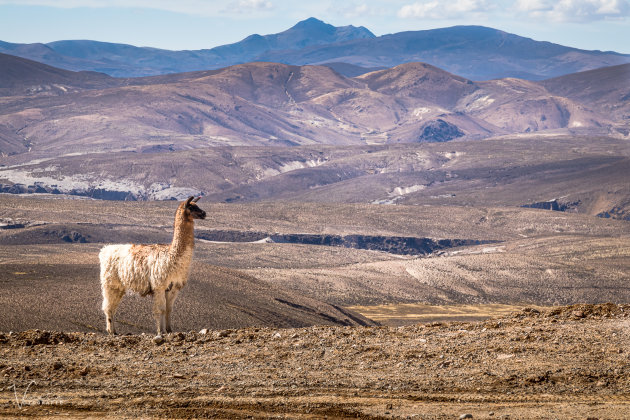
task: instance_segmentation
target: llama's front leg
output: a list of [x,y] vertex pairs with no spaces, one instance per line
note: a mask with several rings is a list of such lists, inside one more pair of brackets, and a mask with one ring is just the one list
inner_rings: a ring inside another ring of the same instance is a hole
[[116,333],[114,321],[114,315],[117,308],[125,292],[117,288],[114,288],[103,285],[102,288],[103,301],[102,305],[102,309],[105,315],[106,321],[106,328],[107,332],[111,335],[115,335]]
[[173,287],[171,290],[166,292],[166,332],[172,332],[171,324],[171,320],[170,318],[174,302],[180,290],[178,287]]
[[157,335],[160,336],[166,332],[166,322],[165,318],[166,312],[166,294],[165,290],[154,290],[154,299],[153,310],[154,316],[156,323]]

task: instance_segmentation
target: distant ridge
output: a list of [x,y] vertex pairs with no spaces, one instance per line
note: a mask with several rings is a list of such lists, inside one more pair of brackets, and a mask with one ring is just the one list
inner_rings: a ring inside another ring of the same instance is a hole
[[[134,77],[223,68],[232,65],[258,61],[276,62],[293,65],[324,64],[347,76],[353,77],[365,73],[359,68],[374,69],[391,67],[409,62],[425,62],[472,80],[485,80],[508,77],[538,80],[619,64],[630,63],[630,55],[612,52],[588,51],[530,39],[491,28],[479,26],[459,26],[438,29],[402,32],[377,37],[365,27],[346,26],[336,27],[315,18],[309,18],[280,33],[265,35],[253,34],[236,43],[194,51],[175,51],[85,40],[58,41],[45,44],[13,44],[0,41],[0,52],[26,58],[68,70],[88,70],[102,72],[114,77]],[[343,66],[337,62],[358,67]]]
[[52,88],[51,85],[56,84],[62,84],[78,88],[103,88],[117,85],[119,82],[107,75],[94,72],[76,72],[65,70],[19,57],[0,53],[0,95],[7,96],[14,88],[18,93],[23,93],[23,87],[30,84],[34,85],[45,84]]
[[331,44],[375,37],[367,28],[351,26],[336,27],[314,18],[309,18],[280,33],[268,35],[253,34],[238,42],[213,48],[193,51],[175,51],[113,43],[85,40],[74,40],[58,41],[45,44],[14,44],[0,41],[0,52],[30,59],[61,68],[74,71],[87,70],[102,72],[115,77],[137,77],[222,68],[232,65],[255,61],[257,57],[266,52],[280,50],[298,50],[305,47]]
[[264,61],[275,61],[297,65],[312,64],[323,64],[330,61],[340,61],[364,67],[391,67],[407,62],[425,62],[472,80],[485,80],[507,77],[515,77],[530,80],[539,80],[571,73],[630,62],[630,56],[613,52],[587,51],[546,42],[537,41],[491,28],[480,26],[456,26],[447,28],[403,32],[367,39],[325,46],[315,46],[292,52],[279,51],[275,52],[271,51],[259,58]]

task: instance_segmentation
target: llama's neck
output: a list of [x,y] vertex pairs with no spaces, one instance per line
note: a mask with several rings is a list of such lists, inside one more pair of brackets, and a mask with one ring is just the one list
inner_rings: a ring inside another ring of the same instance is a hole
[[177,212],[175,217],[173,239],[170,246],[170,251],[173,256],[179,256],[193,250],[194,246],[194,223],[192,219],[188,220],[184,212],[183,208],[180,207]]

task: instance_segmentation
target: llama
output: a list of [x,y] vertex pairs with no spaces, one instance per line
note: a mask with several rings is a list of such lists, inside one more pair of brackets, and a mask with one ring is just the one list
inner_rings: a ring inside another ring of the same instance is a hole
[[116,334],[114,323],[114,313],[127,290],[137,293],[142,296],[153,295],[153,312],[156,323],[158,336],[165,332],[171,332],[170,317],[174,300],[187,282],[194,245],[194,219],[205,219],[207,213],[200,209],[196,203],[200,197],[195,198],[191,196],[179,205],[175,215],[173,239],[170,244],[158,244],[144,245],[132,244],[108,245],[102,248],[99,255],[100,263],[100,276],[103,299],[102,308],[105,314],[107,332],[112,335]]

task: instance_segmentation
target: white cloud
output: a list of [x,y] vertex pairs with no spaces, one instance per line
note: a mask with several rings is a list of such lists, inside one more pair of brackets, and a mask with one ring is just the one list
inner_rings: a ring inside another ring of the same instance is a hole
[[516,0],[516,6],[517,10],[525,12],[532,12],[547,11],[553,8],[551,3],[545,0]]
[[522,17],[526,16],[544,21],[559,22],[591,22],[601,20],[620,20],[630,16],[630,0],[513,0],[509,2],[486,0],[458,0],[452,1],[430,0],[419,0],[403,6],[398,11],[398,16],[402,18],[431,19],[437,20],[460,19],[471,19],[498,13],[504,16],[516,13]]
[[195,7],[203,9],[211,2],[206,2],[202,0],[181,0],[176,2],[165,0],[0,0],[0,4],[10,4],[32,6],[44,6],[62,8],[77,8],[81,7],[88,8],[104,8],[111,7],[160,9],[173,11]]
[[367,4],[363,3],[363,4],[354,5],[349,7],[345,7],[342,11],[343,15],[347,17],[353,17],[362,16],[366,15],[371,14],[371,10],[369,6]]
[[488,1],[484,0],[458,0],[451,2],[434,0],[432,1],[418,1],[412,4],[403,6],[398,12],[398,16],[402,18],[440,19],[455,19],[469,16],[471,14],[479,15],[489,11],[492,7]]
[[519,11],[527,13],[530,17],[541,18],[557,22],[591,22],[599,20],[622,19],[630,16],[630,4],[628,0],[561,0],[557,1],[549,0],[516,0],[516,7]]
[[230,13],[241,14],[269,10],[273,9],[273,4],[271,0],[179,0],[175,1],[171,0],[0,0],[0,5],[41,6],[70,9],[73,8],[120,8],[131,9],[129,8],[158,10],[186,14],[208,16],[216,16],[225,13]]
[[273,9],[273,4],[268,0],[239,0],[229,4],[227,8],[223,11],[230,13],[245,14],[263,11],[269,10]]
[[331,4],[326,10],[324,14],[336,16],[342,16],[346,18],[353,18],[377,16],[387,15],[388,9],[382,8],[369,3],[371,2],[339,2]]
[[399,18],[433,19],[438,20],[461,19],[471,20],[493,17],[498,18],[515,17],[519,19],[533,19],[537,22],[588,22],[627,19],[630,15],[630,0],[363,0],[311,2],[297,2],[291,0],[103,0],[0,0],[0,5],[41,6],[60,8],[120,8],[151,9],[200,16],[213,16],[252,17],[259,13],[274,11],[289,16],[306,17],[327,15],[342,16],[348,19],[391,16],[392,11],[397,11]]
[[413,4],[403,6],[398,12],[398,16],[404,18],[423,18],[430,17],[429,15],[437,11],[439,4],[436,0],[432,2],[424,3],[417,2]]

